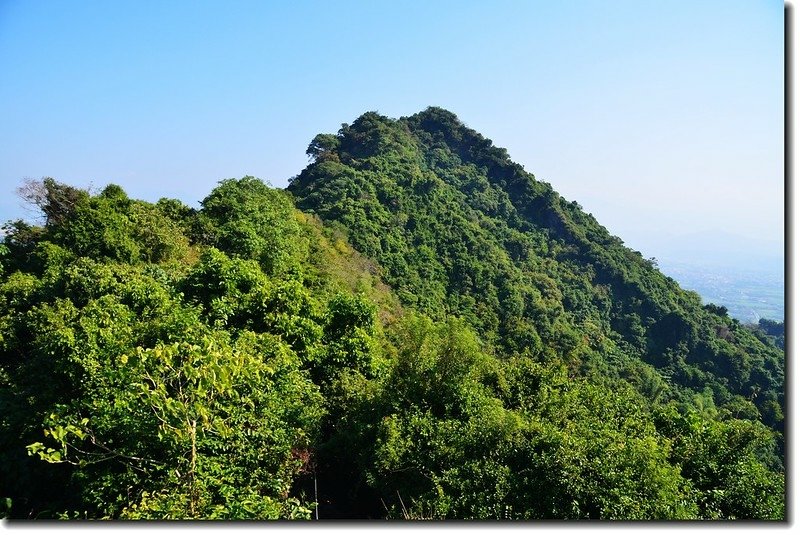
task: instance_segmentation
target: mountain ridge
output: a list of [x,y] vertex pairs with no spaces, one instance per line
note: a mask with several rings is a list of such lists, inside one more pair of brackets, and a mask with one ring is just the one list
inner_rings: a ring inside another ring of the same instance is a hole
[[594,219],[508,158],[507,153],[439,107],[396,120],[369,111],[335,134],[316,135],[306,151],[313,160],[286,190],[273,189],[254,177],[222,180],[195,210],[172,198],[150,203],[129,198],[118,185],[93,194],[49,179],[29,182],[22,193],[43,213],[42,225],[10,221],[0,248],[0,405],[0,473],[3,514],[15,518],[246,518],[629,519],[785,519],[784,418],[784,363],[782,325],[766,324],[763,333],[730,318],[724,307],[706,305],[612,235]]
[[[435,237],[459,225],[427,223],[432,234],[425,244],[401,229],[391,215],[405,202],[405,211],[438,187],[451,194],[445,203],[435,198],[410,216],[425,219],[424,210],[434,210],[437,217],[448,220],[462,208],[466,221],[453,241],[467,243],[478,238],[470,254],[479,256],[481,264],[491,264],[490,257],[501,258],[495,279],[483,281],[485,287],[503,287],[505,281],[529,280],[545,272],[549,277],[536,288],[541,296],[548,284],[559,278],[547,261],[571,266],[571,277],[576,280],[589,271],[592,277],[580,283],[560,284],[563,303],[550,303],[561,318],[573,318],[582,313],[607,324],[606,334],[622,344],[637,345],[640,358],[661,368],[670,364],[662,356],[684,344],[683,361],[707,359],[705,370],[717,368],[714,361],[727,355],[710,350],[717,329],[734,325],[703,308],[697,293],[682,291],[675,281],[659,272],[652,262],[626,247],[575,202],[567,202],[546,183],[538,181],[509,159],[505,150],[494,147],[491,141],[464,126],[454,114],[436,107],[394,122],[373,112],[361,116],[352,125],[344,127],[311,165],[293,180],[288,189],[298,200],[298,207],[318,213],[324,220],[345,222],[355,246],[386,267],[390,286],[393,280],[424,280],[416,295],[458,294],[476,300],[482,293],[458,286],[458,281],[482,276],[480,268],[468,273],[442,260],[451,256],[447,246]],[[494,302],[495,316],[484,310],[468,321],[483,334],[507,340],[515,334],[502,326],[519,322],[536,311],[512,312]],[[390,152],[386,160],[398,165],[385,177],[374,159],[381,147]],[[413,274],[420,245],[431,251],[424,264],[432,273]],[[747,379],[730,377],[726,380],[739,382],[733,388],[746,395],[750,386]],[[579,290],[590,295],[610,291],[611,299],[577,297],[569,298]],[[381,214],[382,230],[371,229],[367,214]],[[705,317],[702,333],[688,320],[687,316]],[[425,313],[442,313],[447,307],[442,299],[438,309],[424,303]],[[522,299],[509,284],[502,289],[510,300]],[[603,318],[597,307],[618,307],[618,312]],[[370,149],[355,153],[348,152],[357,140]],[[463,300],[454,303],[450,310],[464,313]],[[404,198],[396,184],[401,184],[411,192]],[[428,281],[438,279],[443,283],[432,289]],[[503,236],[504,241],[490,239],[490,234]],[[529,321],[526,327],[536,329],[536,322]],[[352,177],[345,189],[336,189]],[[406,297],[406,304],[415,302],[413,297]],[[463,254],[456,260],[466,262]]]

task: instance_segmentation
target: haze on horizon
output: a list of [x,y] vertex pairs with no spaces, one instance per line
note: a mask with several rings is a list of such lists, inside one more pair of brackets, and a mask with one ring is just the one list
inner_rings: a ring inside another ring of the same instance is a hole
[[647,256],[659,256],[686,236],[730,236],[731,247],[756,247],[768,254],[782,255],[784,218],[784,4],[777,1],[581,1],[571,2],[531,1],[300,2],[2,2],[0,11],[0,220],[28,217],[14,193],[24,178],[48,176],[81,187],[118,183],[132,196],[150,200],[172,196],[194,206],[220,179],[253,175],[282,187],[307,164],[305,148],[317,132],[332,132],[369,109],[398,118],[436,104],[509,151],[511,158],[594,215],[602,225]]

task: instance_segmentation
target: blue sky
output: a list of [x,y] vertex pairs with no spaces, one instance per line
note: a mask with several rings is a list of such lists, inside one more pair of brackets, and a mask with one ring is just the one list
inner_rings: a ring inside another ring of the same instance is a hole
[[571,1],[281,1],[0,1],[0,220],[26,216],[13,192],[23,178],[48,176],[81,187],[118,183],[137,198],[177,197],[194,206],[222,179],[253,174],[281,188],[308,163],[304,150],[317,132],[332,132],[369,109],[398,118],[434,105],[445,107],[509,152],[512,158],[571,200],[576,200],[616,235],[649,256],[664,250],[658,243],[686,235],[730,235],[753,247],[754,240],[771,241],[776,252],[783,237],[783,3],[773,0]]

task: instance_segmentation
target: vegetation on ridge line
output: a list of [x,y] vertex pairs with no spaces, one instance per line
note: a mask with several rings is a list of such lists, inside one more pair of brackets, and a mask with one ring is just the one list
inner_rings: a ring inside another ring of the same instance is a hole
[[0,249],[0,482],[10,518],[321,518],[666,519],[784,519],[783,356],[771,325],[757,332],[730,319],[722,307],[706,306],[608,233],[594,219],[508,159],[507,155],[445,111],[436,108],[396,121],[369,112],[335,134],[317,135],[308,150],[315,161],[283,192],[250,177],[222,181],[194,211],[177,200],[136,201],[113,185],[94,195],[48,179],[27,184],[24,195],[42,210],[43,223],[10,222]]

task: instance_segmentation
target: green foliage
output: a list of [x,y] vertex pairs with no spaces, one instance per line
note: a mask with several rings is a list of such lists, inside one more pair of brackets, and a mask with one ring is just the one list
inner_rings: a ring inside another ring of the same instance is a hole
[[375,374],[377,362],[373,362],[374,349],[372,343],[375,308],[372,304],[360,297],[343,294],[338,294],[328,302],[326,317],[323,334],[326,350],[320,354],[316,369],[318,380],[326,384],[343,369],[355,370],[368,376]]
[[338,434],[332,438],[343,451],[359,452],[361,467],[370,483],[392,507],[391,514],[417,518],[493,518],[498,519],[593,518],[659,519],[696,517],[691,482],[681,476],[679,468],[669,463],[670,442],[659,435],[637,396],[626,390],[616,391],[567,378],[564,369],[545,366],[523,357],[501,365],[480,351],[478,340],[462,322],[434,323],[423,317],[411,317],[398,327],[396,345],[398,352],[392,371],[377,382],[377,388],[365,388],[364,382],[349,379],[340,386],[349,391],[348,402],[360,407],[337,421]]
[[46,178],[41,182],[28,182],[23,189],[23,197],[40,207],[47,219],[44,229],[37,229],[21,222],[15,223],[9,230],[6,242],[11,244],[12,253],[23,263],[36,242],[45,239],[66,248],[73,254],[101,260],[111,260],[127,263],[146,262],[162,262],[181,259],[188,253],[188,241],[180,231],[177,223],[148,203],[130,200],[119,186],[109,185],[99,195],[92,197],[88,193]]
[[10,254],[8,247],[4,244],[0,244],[0,275],[3,275],[6,270],[5,266],[8,261],[7,259]]
[[[0,399],[7,410],[0,418],[3,452],[1,470],[14,506],[10,516],[122,518],[309,518],[312,506],[306,493],[297,490],[319,436],[323,410],[320,389],[311,379],[351,368],[371,372],[373,361],[375,306],[361,298],[331,290],[340,284],[311,264],[308,268],[322,292],[313,296],[300,273],[307,270],[289,255],[280,277],[275,277],[274,263],[250,259],[246,243],[229,255],[210,246],[197,255],[181,229],[194,230],[199,215],[167,201],[154,205],[129,199],[120,188],[111,185],[96,197],[84,196],[62,219],[43,228],[17,226],[28,231],[25,248],[3,246],[12,271],[2,273],[0,288]],[[283,194],[278,198],[296,232],[303,230]]]
[[784,351],[785,351],[785,329],[784,322],[778,322],[764,318],[761,318],[756,326],[753,326],[753,332],[758,338],[774,345]]
[[270,188],[255,177],[245,177],[239,180],[231,179],[222,181],[216,189],[202,201],[203,208],[197,221],[197,240],[239,257],[258,261],[268,275],[283,273],[295,265],[297,261],[304,253],[307,246],[302,238],[299,225],[294,216],[294,208],[289,196],[284,192]]
[[[671,444],[655,432],[647,411],[673,400],[685,407],[703,405],[705,419],[750,417],[782,432],[783,356],[728,318],[724,310],[703,307],[698,295],[682,290],[639,253],[626,248],[575,203],[568,202],[509,159],[507,154],[443,109],[433,108],[395,121],[370,111],[334,135],[318,135],[308,152],[315,160],[289,185],[301,208],[314,213],[327,223],[342,226],[356,248],[379,263],[382,274],[404,305],[445,323],[456,315],[477,331],[485,351],[566,367],[568,375],[587,384],[577,392],[592,392],[602,400],[625,399],[633,416],[651,424],[632,438],[614,428],[606,430],[591,409],[544,432],[549,453],[527,459],[537,463],[538,490],[518,491],[524,496],[552,490],[554,509],[511,508],[501,514],[535,517],[672,518],[714,515],[696,503],[695,473],[682,477],[669,453]],[[435,372],[437,361],[409,328],[404,335],[412,338],[394,340],[399,372],[390,381],[393,398],[419,400],[404,412],[387,413],[388,420],[354,426],[373,430],[379,424],[387,442],[383,453],[403,473],[423,455],[408,445],[427,441],[422,422],[445,417],[448,405],[463,407],[464,401],[449,390],[449,381]],[[480,501],[462,485],[451,494],[433,485],[450,498],[434,501],[422,481],[433,477],[429,472],[415,483],[407,482],[405,500],[398,511],[407,516],[411,497],[425,495],[428,509],[415,512],[423,517],[449,514],[452,496],[464,493],[475,508]],[[509,486],[515,472],[502,463],[492,468],[462,460],[465,472],[459,481],[496,479],[492,496]],[[456,516],[501,516],[500,509],[460,509]],[[624,452],[619,458],[603,450],[603,437],[615,437]],[[529,399],[512,398],[530,418],[541,418]],[[782,438],[778,434],[766,441],[774,454],[780,455]],[[541,474],[560,471],[568,475],[561,481],[541,478]],[[773,478],[782,468],[758,462]],[[764,517],[750,510],[729,516]],[[390,470],[373,477],[376,483],[394,473]],[[600,488],[620,489],[602,498]],[[562,436],[566,426],[581,432]],[[435,384],[435,401],[425,385]],[[578,468],[601,462],[597,470]],[[407,450],[415,461],[402,461]],[[644,401],[629,405],[637,395]]]
[[[96,367],[86,378],[93,386],[90,396],[61,407],[47,418],[45,434],[57,448],[36,442],[27,449],[49,463],[71,463],[78,467],[76,477],[87,478],[83,491],[98,512],[107,516],[130,518],[219,518],[308,516],[309,508],[287,498],[294,474],[301,468],[292,451],[308,446],[320,416],[319,393],[300,370],[296,355],[274,338],[245,333],[232,346],[223,335],[206,335],[195,341],[162,345],[119,356],[115,362]],[[110,473],[131,485],[128,496],[117,496],[118,489],[108,486]]]
[[339,147],[339,138],[333,135],[327,134],[318,134],[312,141],[307,149],[306,154],[311,158],[318,160],[334,157],[333,152]]
[[655,366],[668,379],[666,397],[681,398],[685,389],[700,390],[710,385],[717,403],[724,404],[735,396],[751,397],[753,391],[774,393],[771,399],[760,398],[756,404],[763,418],[779,431],[782,425],[774,405],[782,406],[783,358],[780,352],[758,341],[746,330],[740,329],[722,310],[703,307],[697,295],[682,290],[639,253],[626,248],[575,203],[570,203],[509,159],[506,151],[462,124],[453,114],[436,107],[395,121],[370,111],[335,135],[317,136],[313,145],[328,156],[315,160],[289,185],[301,208],[316,213],[325,221],[342,225],[356,248],[381,264],[382,274],[405,305],[441,321],[451,315],[461,317],[501,354],[527,354],[541,359],[560,360],[581,373],[623,374],[610,355],[620,353]]
[[742,325],[659,273],[656,263],[627,248],[580,208],[509,160],[508,154],[440,108],[395,121],[370,111],[335,134],[318,134],[309,145],[310,166],[291,182],[290,192],[275,190],[253,177],[221,181],[196,210],[167,198],[153,204],[129,198],[119,186],[109,185],[96,195],[48,179],[27,182],[20,194],[42,211],[42,226],[22,221],[7,223],[0,249],[0,495],[0,514],[13,518],[243,519],[322,518],[620,519],[785,519],[783,325],[764,321],[757,327]]
[[704,418],[694,410],[681,415],[672,407],[667,407],[659,411],[657,422],[663,433],[673,440],[672,461],[681,467],[682,473],[694,483],[698,495],[697,499],[702,517],[727,519],[752,518],[779,520],[785,518],[785,486],[784,475],[778,470],[781,462],[775,455],[773,448],[774,433],[760,423],[746,420],[731,419],[726,421],[716,421]]

